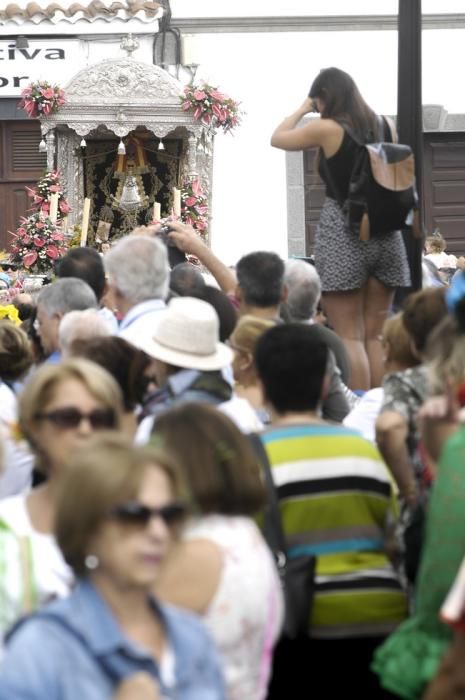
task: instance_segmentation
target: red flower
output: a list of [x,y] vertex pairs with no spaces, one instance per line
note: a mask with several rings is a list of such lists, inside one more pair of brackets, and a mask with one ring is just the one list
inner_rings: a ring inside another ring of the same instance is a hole
[[17,235],[20,236],[25,236],[27,233],[26,229],[21,227],[17,229]]
[[216,117],[218,117],[220,120],[222,117],[222,110],[215,104],[212,105],[212,110]]
[[64,239],[64,234],[59,231],[57,231],[51,234],[51,236],[52,240],[59,241],[63,241]]
[[194,206],[196,204],[197,198],[195,197],[188,197],[185,201],[185,205],[188,207]]
[[199,119],[202,113],[202,108],[201,106],[197,106],[193,114],[194,119]]
[[191,183],[192,193],[193,191],[194,195],[198,196],[202,193],[202,189],[198,178]]
[[43,222],[39,221],[38,220],[35,224],[35,227],[40,230],[45,228],[45,224]]
[[46,249],[46,255],[50,258],[54,260],[58,258],[60,256],[60,252],[58,248],[56,246],[52,245],[48,245]]
[[215,99],[221,102],[225,100],[226,98],[224,94],[215,89],[211,89],[213,90],[210,90],[210,96]]
[[36,247],[41,248],[45,245],[46,241],[45,239],[37,235],[36,234],[33,238],[33,241]]
[[61,213],[66,214],[70,212],[71,211],[71,207],[69,205],[65,200],[61,200],[59,203],[59,208]]
[[204,100],[207,96],[207,94],[202,90],[195,90],[194,93],[194,98],[197,100]]
[[40,92],[44,98],[48,100],[52,99],[55,95],[54,89],[50,87],[48,88],[41,88]]
[[38,256],[37,251],[32,250],[23,257],[22,261],[25,267],[29,267],[33,265],[36,261]]

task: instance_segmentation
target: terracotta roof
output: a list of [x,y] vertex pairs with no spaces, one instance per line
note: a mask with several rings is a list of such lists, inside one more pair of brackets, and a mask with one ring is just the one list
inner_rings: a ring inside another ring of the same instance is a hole
[[11,3],[7,4],[5,9],[0,9],[0,23],[13,22],[19,24],[30,21],[36,24],[45,21],[51,21],[55,23],[59,21],[67,21],[73,23],[82,19],[89,21],[100,19],[110,21],[116,18],[125,19],[138,18],[144,21],[153,19],[157,16],[162,5],[152,0],[105,0],[93,0],[88,4],[82,4],[78,2],[73,2],[67,5],[66,0],[61,4],[57,2],[44,2]]

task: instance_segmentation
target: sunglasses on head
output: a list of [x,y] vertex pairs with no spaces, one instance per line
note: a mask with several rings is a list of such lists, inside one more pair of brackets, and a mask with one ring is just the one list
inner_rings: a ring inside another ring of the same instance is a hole
[[152,517],[161,518],[167,526],[174,526],[180,524],[184,519],[187,512],[187,508],[185,504],[180,502],[173,502],[159,508],[151,508],[140,503],[136,502],[128,502],[114,507],[110,512],[110,516],[120,521],[128,524],[146,527]]
[[92,428],[96,430],[103,429],[108,429],[116,427],[116,417],[114,412],[110,409],[95,409],[88,413],[82,413],[79,409],[72,407],[64,407],[53,411],[40,413],[36,414],[36,418],[42,420],[47,420],[59,428],[75,428],[79,426],[83,419],[88,420]]

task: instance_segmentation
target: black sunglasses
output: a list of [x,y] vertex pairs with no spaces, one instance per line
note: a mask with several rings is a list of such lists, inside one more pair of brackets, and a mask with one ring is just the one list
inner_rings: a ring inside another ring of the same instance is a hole
[[185,518],[187,511],[187,507],[184,503],[178,502],[173,502],[159,508],[151,508],[140,503],[136,502],[128,502],[114,507],[110,512],[110,516],[128,524],[146,527],[152,517],[161,518],[167,526],[174,526],[180,524]]
[[65,407],[48,412],[37,413],[35,417],[42,420],[47,420],[59,428],[65,429],[69,429],[78,427],[83,419],[87,419],[94,430],[104,429],[108,429],[116,427],[116,416],[113,410],[109,409],[95,409],[89,413],[83,413],[78,409],[74,407]]

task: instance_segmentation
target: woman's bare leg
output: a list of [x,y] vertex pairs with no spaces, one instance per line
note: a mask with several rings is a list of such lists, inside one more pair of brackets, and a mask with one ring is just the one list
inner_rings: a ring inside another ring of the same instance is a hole
[[332,327],[344,343],[351,363],[351,373],[349,383],[350,388],[357,390],[368,390],[370,386],[370,368],[365,346],[364,309],[364,289],[339,292],[328,292],[323,294],[323,306],[329,322]]
[[371,387],[376,387],[381,385],[384,372],[383,354],[381,340],[382,329],[385,321],[390,311],[394,295],[394,289],[387,287],[374,277],[369,278],[364,288],[364,311],[365,347],[370,369],[370,373]]

